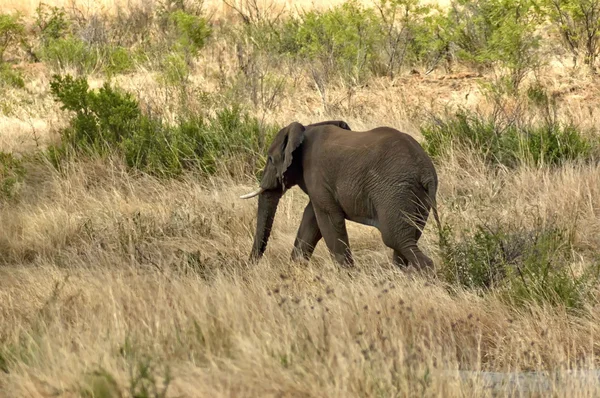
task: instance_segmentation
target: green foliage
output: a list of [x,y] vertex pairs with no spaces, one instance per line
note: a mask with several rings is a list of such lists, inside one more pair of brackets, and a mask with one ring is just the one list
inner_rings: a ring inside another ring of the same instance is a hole
[[434,68],[448,50],[449,39],[445,33],[447,18],[440,18],[441,13],[430,5],[424,5],[418,0],[380,0],[378,5],[381,35],[381,39],[379,43],[381,61],[385,68],[385,73],[391,77],[405,65],[412,65],[418,62],[424,63],[429,69]]
[[41,48],[39,52],[42,59],[47,62],[56,70],[64,70],[70,68],[75,68],[79,74],[86,75],[94,72],[103,71],[109,74],[127,73],[134,69],[136,59],[140,58],[129,49],[121,46],[114,46],[109,44],[101,45],[90,45],[78,37],[72,36],[67,36],[62,38],[48,40],[44,47]]
[[155,375],[157,371],[155,363],[150,357],[144,357],[137,362],[136,366],[130,369],[130,379],[129,392],[132,398],[165,398],[167,395],[167,391],[172,379],[169,367],[165,367],[163,381],[161,384]]
[[563,42],[572,54],[576,57],[582,52],[585,54],[585,63],[594,68],[595,61],[600,51],[600,1],[596,0],[542,0],[541,2],[544,6],[545,11]]
[[100,156],[116,152],[123,156],[128,166],[154,175],[170,177],[180,175],[183,171],[196,168],[206,173],[216,172],[219,163],[235,158],[254,172],[257,153],[264,153],[265,134],[274,134],[276,129],[272,127],[262,128],[256,119],[250,117],[237,107],[222,109],[213,118],[194,115],[183,117],[173,126],[167,125],[157,118],[142,113],[138,103],[130,94],[114,88],[107,83],[98,90],[90,90],[84,77],[75,79],[68,75],[54,77],[51,83],[51,92],[62,105],[62,109],[73,112],[69,127],[61,131],[63,142],[61,146],[51,148],[49,158],[56,164],[60,163],[60,159],[74,152]]
[[0,199],[9,199],[14,198],[18,191],[26,173],[22,160],[14,157],[11,153],[0,152]]
[[135,66],[134,60],[135,56],[130,50],[124,47],[118,46],[113,47],[106,47],[106,64],[104,67],[105,71],[110,74],[121,74],[129,72],[133,70]]
[[119,397],[121,396],[118,384],[115,379],[107,370],[101,368],[85,375],[83,385],[80,392],[82,397],[89,398],[108,398]]
[[161,18],[164,37],[151,45],[152,51],[156,53],[159,62],[162,81],[168,85],[184,87],[188,80],[194,59],[205,45],[212,32],[207,20],[203,17],[186,12],[181,4],[175,4],[176,9],[172,11],[163,11]]
[[311,61],[321,62],[327,73],[337,71],[352,81],[359,81],[364,78],[369,66],[375,55],[375,46],[379,33],[377,17],[373,9],[364,8],[354,0],[350,0],[328,11],[323,12],[311,11],[305,14],[300,23],[290,23],[286,25],[287,29],[297,28],[292,43],[290,34],[286,32],[285,47],[298,52],[299,56],[307,58]]
[[537,66],[540,61],[538,51],[540,38],[536,31],[541,21],[541,14],[535,2],[530,0],[456,0],[448,16],[452,30],[451,37],[452,42],[459,48],[458,55],[461,59],[471,62],[480,67],[490,67],[496,65],[507,69],[515,89],[519,85],[526,73]]
[[53,7],[43,3],[40,3],[36,9],[36,16],[35,25],[43,45],[47,45],[49,41],[63,38],[67,35],[70,25],[63,8],[57,7]]
[[19,71],[14,69],[9,65],[5,63],[0,63],[0,84],[16,88],[23,88],[25,85],[24,79]]
[[61,108],[75,112],[75,116],[71,121],[71,126],[63,131],[63,136],[70,141],[91,149],[95,152],[103,153],[113,143],[120,142],[138,125],[141,114],[137,101],[129,94],[112,88],[107,82],[97,91],[90,91],[84,78],[74,79],[70,76],[63,77],[55,75],[50,85],[52,94],[63,104]]
[[161,66],[161,73],[162,81],[168,85],[177,86],[184,86],[188,79],[191,71],[183,53],[177,52],[170,52],[162,59]]
[[598,143],[586,137],[573,125],[561,125],[557,123],[545,123],[538,125],[520,125],[512,124],[504,125],[493,118],[484,118],[464,111],[460,111],[445,120],[438,119],[434,122],[421,128],[421,132],[426,139],[425,148],[432,157],[441,157],[445,155],[453,148],[462,148],[481,154],[487,163],[493,165],[500,164],[509,167],[516,167],[523,164],[531,164],[536,166],[549,165],[557,165],[570,160],[592,160],[598,153]]
[[63,70],[69,68],[75,68],[81,74],[89,74],[98,69],[100,61],[99,52],[94,48],[90,46],[80,38],[73,36],[67,36],[63,38],[53,39],[49,40],[45,46],[40,51],[40,58],[57,70]]
[[24,38],[25,34],[25,28],[22,22],[19,14],[14,15],[6,14],[0,14],[0,63],[4,61],[5,52],[10,48],[16,45],[19,45]]
[[460,241],[456,239],[451,228],[446,225],[441,243],[443,263],[442,273],[447,281],[471,289],[482,291],[493,289],[501,292],[505,298],[518,304],[524,304],[532,301],[581,309],[592,287],[598,280],[598,267],[592,267],[579,275],[575,275],[569,266],[573,259],[573,250],[568,231],[537,218],[534,224],[529,226],[517,225],[503,225],[487,222],[477,226],[474,233],[465,230],[465,237]]
[[176,37],[176,44],[179,50],[195,55],[202,49],[211,33],[211,30],[207,22],[204,18],[195,15],[189,14],[181,10],[176,10],[169,15],[169,19]]

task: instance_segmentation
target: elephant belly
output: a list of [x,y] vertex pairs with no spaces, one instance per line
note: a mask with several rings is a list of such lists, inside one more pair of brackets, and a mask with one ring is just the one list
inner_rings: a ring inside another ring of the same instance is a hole
[[374,227],[379,228],[379,224],[378,220],[374,218],[358,216],[353,216],[355,217],[347,217],[348,220],[361,224]]

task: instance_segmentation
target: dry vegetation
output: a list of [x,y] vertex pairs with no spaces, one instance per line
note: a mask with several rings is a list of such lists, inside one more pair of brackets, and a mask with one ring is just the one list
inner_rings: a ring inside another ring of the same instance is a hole
[[[290,263],[289,256],[306,197],[297,187],[283,197],[265,258],[257,266],[246,263],[253,233],[256,202],[237,199],[257,184],[248,165],[234,156],[218,161],[215,173],[208,175],[194,167],[171,179],[132,169],[120,154],[68,157],[57,166],[44,154],[48,146],[60,142],[60,130],[69,124],[71,114],[62,110],[49,91],[53,72],[80,74],[76,67],[31,62],[17,49],[10,59],[23,76],[24,87],[3,86],[0,101],[0,152],[23,158],[23,173],[0,200],[0,397],[86,396],[91,397],[277,397],[508,396],[515,393],[509,386],[491,391],[476,374],[460,379],[456,370],[521,371],[559,371],[595,369],[598,365],[600,325],[599,293],[595,278],[575,306],[563,300],[524,300],[502,288],[465,287],[445,275],[449,259],[433,224],[428,224],[420,244],[439,266],[437,276],[423,277],[396,270],[376,230],[348,222],[350,241],[358,263],[354,270],[341,270],[329,257],[321,242],[310,264]],[[355,131],[388,124],[422,139],[421,128],[435,116],[460,106],[486,114],[514,115],[531,111],[531,120],[543,120],[520,95],[490,96],[481,83],[497,83],[497,70],[475,71],[461,63],[450,72],[441,67],[426,76],[426,67],[404,69],[394,77],[370,76],[364,81],[339,78],[323,81],[316,71],[285,59],[273,61],[241,38],[237,50],[218,28],[227,24],[215,16],[212,38],[193,60],[188,77],[175,83],[165,78],[159,61],[139,62],[130,72],[107,76],[99,67],[85,74],[92,89],[108,81],[134,94],[142,109],[160,113],[164,120],[175,121],[184,111],[214,113],[236,99],[265,127],[297,121],[305,123],[344,118]],[[468,234],[479,226],[559,226],[569,236],[567,249],[557,249],[561,263],[575,279],[598,263],[600,240],[600,165],[571,159],[554,167],[543,164],[492,167],[479,151],[456,146],[435,160],[440,182],[438,203],[442,221],[456,233],[451,244],[472,245]],[[593,139],[600,124],[596,110],[600,99],[598,77],[584,67],[565,66],[569,57],[562,56],[528,73],[521,86],[537,81],[558,101],[557,119],[571,122]],[[600,393],[598,379],[558,378],[542,396],[593,397]]]

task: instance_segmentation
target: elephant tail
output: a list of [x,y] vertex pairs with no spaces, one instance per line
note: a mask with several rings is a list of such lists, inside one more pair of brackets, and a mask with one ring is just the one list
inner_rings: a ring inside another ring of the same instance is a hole
[[438,229],[438,233],[442,236],[442,228],[437,209],[437,203],[436,199],[437,189],[437,183],[436,179],[429,179],[423,183],[425,189],[426,189],[429,202]]

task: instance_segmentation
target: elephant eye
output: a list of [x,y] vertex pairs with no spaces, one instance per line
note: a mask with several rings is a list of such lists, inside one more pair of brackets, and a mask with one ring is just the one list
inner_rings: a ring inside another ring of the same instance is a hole
[[273,163],[273,159],[271,155],[269,155],[268,158],[268,162]]

